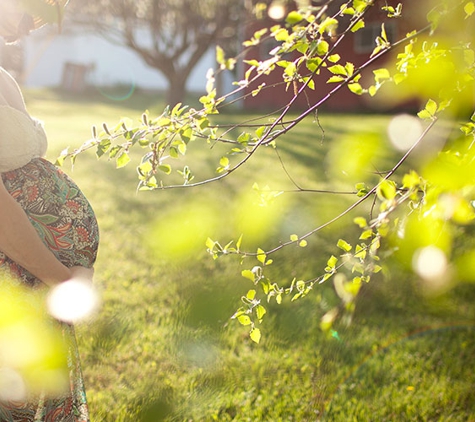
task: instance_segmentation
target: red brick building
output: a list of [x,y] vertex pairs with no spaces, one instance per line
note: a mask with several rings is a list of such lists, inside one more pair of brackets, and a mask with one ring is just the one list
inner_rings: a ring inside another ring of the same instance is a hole
[[[343,65],[347,62],[353,63],[356,67],[366,62],[376,45],[375,40],[381,33],[381,24],[385,23],[385,29],[389,40],[394,41],[404,37],[410,28],[408,22],[401,18],[388,18],[387,13],[380,8],[386,4],[396,7],[398,3],[404,3],[404,0],[376,0],[376,4],[365,15],[365,27],[345,37],[334,52],[339,54]],[[287,105],[294,95],[294,91],[291,86],[286,90],[286,84],[282,84],[283,68],[277,68],[274,72],[249,87],[247,93],[249,94],[259,85],[265,81],[266,87],[257,96],[247,95],[244,101],[244,108],[251,109],[273,109]],[[322,109],[340,111],[357,111],[370,110],[367,95],[359,96],[349,91],[347,87],[343,87],[339,92],[326,101]],[[336,85],[326,83],[331,74],[328,70],[322,69],[321,74],[314,77],[315,85],[315,91],[307,88],[294,104],[295,108],[307,108],[309,104],[315,104],[332,90]],[[272,38],[247,52],[247,59],[265,60],[269,58],[268,52],[277,44]],[[270,28],[278,23],[267,16],[247,28],[246,39],[250,39],[256,31],[265,27]],[[372,75],[371,69],[384,67],[387,58],[382,58],[363,74],[362,84],[366,87],[370,82],[369,78],[365,84],[364,75]],[[332,7],[337,9],[327,11],[327,16],[339,10],[342,1]],[[337,39],[338,33],[334,37],[326,38],[330,45]],[[342,27],[349,22],[349,18],[343,21]],[[286,61],[292,59],[285,56]]]

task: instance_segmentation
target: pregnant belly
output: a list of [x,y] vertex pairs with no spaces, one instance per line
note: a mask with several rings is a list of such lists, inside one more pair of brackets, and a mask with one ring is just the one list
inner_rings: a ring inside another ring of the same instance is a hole
[[[2,174],[5,187],[23,208],[43,241],[65,266],[81,265],[87,267],[92,267],[96,259],[99,239],[99,232],[96,217],[90,204],[76,184],[66,174],[44,159],[34,159],[30,163],[19,169]],[[32,277],[26,270],[20,270],[20,277],[31,284],[33,282]],[[3,265],[15,265],[3,257]],[[2,259],[0,255],[0,264],[2,264]]]

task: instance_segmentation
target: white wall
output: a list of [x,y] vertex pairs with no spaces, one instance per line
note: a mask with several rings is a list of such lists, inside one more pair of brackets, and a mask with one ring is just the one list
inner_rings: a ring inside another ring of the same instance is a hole
[[[31,87],[46,87],[61,85],[64,63],[69,62],[93,66],[93,70],[88,75],[88,82],[96,86],[126,85],[152,89],[166,89],[167,85],[166,80],[158,71],[152,69],[145,64],[140,57],[128,49],[111,44],[102,38],[91,34],[59,34],[46,27],[33,33],[24,41],[25,53],[25,71],[23,77],[23,85]],[[206,54],[192,73],[187,84],[187,89],[191,92],[204,92],[206,81],[206,73],[210,67],[215,67],[214,50]],[[225,91],[228,92],[232,89],[230,77],[228,74]]]

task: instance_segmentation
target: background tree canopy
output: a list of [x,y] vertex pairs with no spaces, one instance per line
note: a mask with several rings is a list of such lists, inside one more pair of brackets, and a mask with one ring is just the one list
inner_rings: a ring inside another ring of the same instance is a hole
[[[258,343],[261,337],[260,325],[267,311],[266,302],[302,299],[323,283],[333,282],[341,303],[322,315],[321,328],[330,332],[337,317],[351,315],[359,290],[373,278],[384,274],[389,277],[394,263],[417,275],[425,292],[442,292],[458,282],[475,280],[474,258],[475,250],[465,238],[471,234],[474,220],[475,159],[474,155],[475,119],[473,108],[475,65],[473,38],[475,3],[467,0],[449,1],[399,2],[360,0],[343,1],[330,0],[325,2],[313,2],[301,9],[290,9],[282,23],[260,29],[242,44],[252,55],[253,49],[271,39],[273,46],[266,57],[246,55],[244,71],[232,96],[218,96],[215,84],[215,74],[210,72],[199,110],[177,103],[157,117],[144,113],[140,123],[124,119],[114,128],[93,129],[93,139],[73,152],[65,151],[58,162],[93,148],[97,154],[115,160],[119,169],[131,162],[131,151],[137,149],[145,151],[136,167],[141,190],[196,187],[228,178],[250,163],[260,150],[270,148],[275,152],[276,166],[285,171],[295,192],[311,192],[322,197],[315,207],[327,217],[318,226],[294,233],[272,245],[246,244],[246,233],[225,241],[208,238],[206,247],[214,259],[224,256],[239,256],[244,266],[241,274],[251,284],[233,318],[249,328],[251,339]],[[322,189],[317,182],[307,189],[292,176],[292,169],[281,159],[281,151],[293,145],[281,141],[305,119],[314,119],[316,138],[324,143],[325,121],[319,119],[318,110],[343,89],[372,101],[390,99],[417,101],[421,105],[417,116],[403,115],[394,120],[389,135],[395,148],[390,155],[369,127],[345,137],[329,147],[327,185]],[[160,13],[161,2],[106,2],[113,15],[124,20],[119,35],[131,46],[136,45],[134,23],[147,21],[154,34],[163,36],[163,44],[155,43],[154,56],[141,47],[137,50],[175,79],[190,73],[183,68],[182,76],[175,76],[169,57],[176,58],[191,43],[197,58],[210,44],[210,38],[198,38],[199,31],[210,31],[215,38],[231,25],[231,1],[214,8],[212,2],[192,2],[186,7],[194,13],[182,13],[184,4],[174,2]],[[280,274],[276,262],[282,251],[300,247],[305,261],[305,246],[326,228],[339,224],[355,227],[343,238],[336,238],[323,268],[311,277]],[[260,96],[267,90],[289,90],[294,94],[287,104],[250,121],[229,122],[219,113],[234,103],[236,96]],[[372,50],[362,64],[347,61],[340,48],[344,39],[364,29],[368,18],[375,10],[385,15]],[[189,155],[195,148],[209,148],[210,159],[215,159],[214,174],[195,174]],[[255,184],[254,188],[264,206],[281,197],[285,189]],[[296,113],[293,104],[321,81],[331,87],[325,93],[307,98],[307,108]],[[386,26],[394,19],[403,20],[408,29],[396,39],[389,38]],[[191,30],[176,34],[177,25],[167,26],[161,18],[172,16],[186,19]],[[224,49],[217,47],[217,61],[222,70],[234,67],[239,58],[229,58]],[[266,84],[269,75],[278,75],[279,83]],[[342,196],[338,206],[328,197]],[[215,13],[227,15],[219,22]],[[161,50],[162,45],[170,45],[167,51]],[[175,51],[176,42],[182,46]]]
[[126,0],[86,0],[79,2],[71,2],[70,15],[80,28],[88,29],[114,43],[125,46],[136,52],[139,58],[165,76],[169,84],[167,101],[171,106],[183,101],[188,77],[205,53],[216,44],[228,44],[236,41],[239,25],[246,21],[247,8],[244,2],[238,2],[230,0],[206,0],[202,1],[184,0],[142,0],[138,1]]

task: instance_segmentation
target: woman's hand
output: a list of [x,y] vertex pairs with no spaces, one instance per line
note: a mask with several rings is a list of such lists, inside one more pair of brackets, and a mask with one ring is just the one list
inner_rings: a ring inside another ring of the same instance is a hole
[[11,195],[7,191],[0,176],[0,250],[11,259],[29,271],[47,285],[53,286],[69,279],[76,273],[91,274],[82,270],[73,270],[69,269],[61,263],[42,241],[24,211]]
[[80,266],[74,266],[70,268],[71,275],[69,280],[80,280],[90,282],[92,283],[94,274],[94,269],[92,268],[88,268]]

